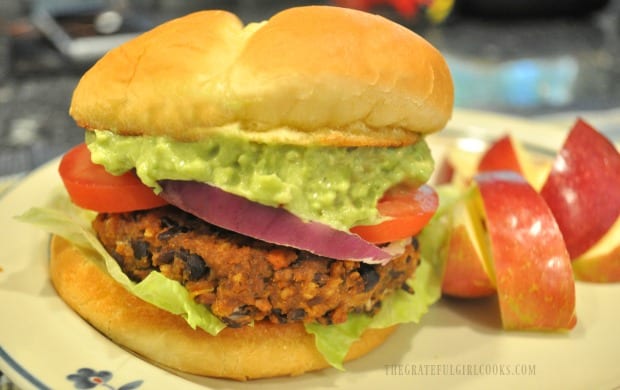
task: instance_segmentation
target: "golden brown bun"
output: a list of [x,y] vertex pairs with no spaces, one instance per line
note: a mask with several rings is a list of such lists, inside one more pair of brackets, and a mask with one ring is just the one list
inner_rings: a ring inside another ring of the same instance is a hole
[[[278,325],[267,322],[256,323],[254,327],[226,328],[217,336],[212,336],[199,329],[192,330],[184,320],[143,301],[128,292],[97,265],[73,245],[58,236],[53,236],[51,246],[50,272],[53,284],[63,300],[87,321],[112,340],[158,364],[192,374],[241,380],[279,376],[295,375],[329,366],[314,346],[314,337],[305,332],[303,325],[299,324]],[[346,361],[362,356],[381,344],[394,331],[394,327],[380,330],[369,330],[352,347],[347,356]]]
[[453,100],[453,86],[449,70],[441,54],[424,39],[407,29],[382,17],[351,9],[323,6],[308,6],[288,9],[272,17],[269,21],[244,27],[237,17],[225,11],[202,11],[168,22],[109,52],[83,76],[74,93],[70,113],[79,125],[88,129],[110,130],[127,135],[165,135],[181,140],[195,140],[217,131],[237,131],[254,140],[304,144],[315,143],[341,145],[401,145],[415,142],[419,134],[441,130],[451,115]]

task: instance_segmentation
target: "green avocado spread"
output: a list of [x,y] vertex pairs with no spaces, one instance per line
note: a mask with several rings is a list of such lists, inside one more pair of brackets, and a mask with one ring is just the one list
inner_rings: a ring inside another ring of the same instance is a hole
[[135,168],[138,175],[145,184],[160,192],[157,181],[162,179],[193,180],[207,183],[265,205],[283,207],[303,219],[318,221],[340,230],[347,230],[352,226],[374,224],[381,220],[376,208],[377,202],[387,189],[403,181],[422,183],[428,180],[434,167],[429,148],[423,140],[409,146],[397,148],[385,147],[359,147],[303,146],[252,142],[239,137],[218,135],[196,142],[182,142],[159,136],[123,136],[107,131],[87,131],[86,141],[91,152],[93,162],[103,165],[109,173],[118,175]]

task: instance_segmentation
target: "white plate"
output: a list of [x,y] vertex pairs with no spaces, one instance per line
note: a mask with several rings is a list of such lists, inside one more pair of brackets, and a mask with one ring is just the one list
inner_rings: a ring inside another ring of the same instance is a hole
[[[57,161],[53,161],[30,175],[0,200],[0,368],[22,389],[38,388],[69,389],[75,385],[66,377],[82,368],[112,373],[106,387],[118,389],[124,385],[138,381],[137,389],[252,388],[263,386],[270,389],[315,388],[397,389],[404,388],[522,388],[526,387],[575,389],[596,388],[617,388],[620,384],[620,332],[616,329],[620,319],[620,285],[598,285],[577,283],[577,304],[578,324],[574,330],[566,334],[510,332],[500,330],[499,313],[495,299],[472,301],[442,300],[432,308],[419,325],[403,325],[385,344],[365,357],[348,364],[346,373],[330,369],[297,377],[265,380],[245,383],[189,376],[171,372],[153,365],[114,344],[83,321],[58,298],[47,277],[48,236],[36,228],[15,221],[13,217],[36,205],[42,205],[60,185],[56,172]],[[449,145],[479,146],[509,130],[532,147],[551,154],[563,141],[565,130],[514,118],[470,112],[457,111],[447,131],[430,138],[437,159]]]

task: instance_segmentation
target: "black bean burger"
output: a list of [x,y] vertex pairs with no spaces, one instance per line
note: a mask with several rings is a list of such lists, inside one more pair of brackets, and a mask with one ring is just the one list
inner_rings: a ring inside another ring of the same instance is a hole
[[79,80],[69,113],[86,132],[85,143],[69,151],[61,160],[59,172],[72,203],[81,209],[71,217],[58,217],[51,248],[51,279],[60,296],[82,317],[114,341],[159,364],[194,374],[241,379],[300,374],[356,358],[379,346],[400,322],[416,322],[436,297],[426,290],[432,283],[428,262],[421,255],[417,236],[437,210],[437,194],[426,184],[434,165],[424,135],[441,130],[451,115],[454,92],[448,67],[440,53],[415,33],[382,17],[343,8],[314,6],[288,9],[263,22],[243,25],[235,15],[224,11],[202,11],[166,23],[107,53]]

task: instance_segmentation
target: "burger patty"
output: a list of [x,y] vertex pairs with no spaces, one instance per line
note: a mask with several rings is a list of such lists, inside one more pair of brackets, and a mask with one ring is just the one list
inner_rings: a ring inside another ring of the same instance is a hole
[[348,314],[354,312],[375,313],[380,307],[382,298],[398,288],[414,293],[405,281],[412,276],[419,261],[416,239],[407,245],[404,253],[383,266],[351,261],[336,260],[314,255],[309,252],[267,243],[216,227],[172,206],[167,206],[156,209],[126,213],[99,214],[93,223],[99,239],[129,277],[135,281],[140,281],[153,271],[157,271],[185,286],[195,301],[207,306],[211,312],[229,326],[236,327],[267,319],[275,323],[298,321],[328,324],[344,322]]

